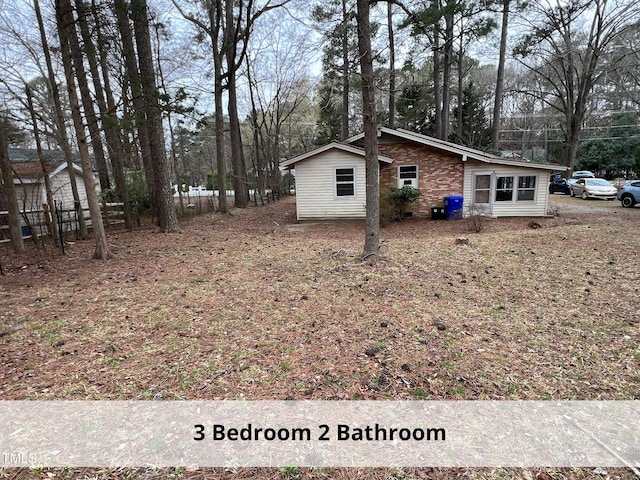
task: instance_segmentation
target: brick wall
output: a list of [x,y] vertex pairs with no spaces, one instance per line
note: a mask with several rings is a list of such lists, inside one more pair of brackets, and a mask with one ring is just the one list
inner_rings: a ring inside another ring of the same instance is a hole
[[379,147],[380,154],[391,157],[394,161],[391,165],[382,163],[380,173],[380,183],[381,191],[389,188],[398,186],[398,165],[418,165],[418,181],[421,194],[417,201],[418,208],[416,214],[420,216],[431,216],[431,207],[443,205],[443,197],[450,195],[463,195],[463,180],[464,168],[461,158],[457,155],[417,144],[413,142],[404,142],[384,143],[380,142]]

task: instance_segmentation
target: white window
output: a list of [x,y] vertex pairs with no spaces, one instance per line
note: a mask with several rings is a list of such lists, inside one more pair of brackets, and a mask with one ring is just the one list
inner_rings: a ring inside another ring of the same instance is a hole
[[474,194],[474,198],[473,203],[477,205],[478,204],[489,204],[490,200],[491,174],[475,174]]
[[398,167],[398,188],[402,188],[404,186],[410,186],[417,189],[418,187],[418,165],[404,165]]
[[532,176],[520,176],[518,180],[517,201],[535,201],[536,181],[536,175]]
[[496,178],[496,188],[495,201],[498,202],[513,201],[514,183],[514,176],[500,176]]
[[355,196],[355,172],[354,168],[337,168],[335,172],[335,182],[336,186],[335,191],[337,197],[351,196]]

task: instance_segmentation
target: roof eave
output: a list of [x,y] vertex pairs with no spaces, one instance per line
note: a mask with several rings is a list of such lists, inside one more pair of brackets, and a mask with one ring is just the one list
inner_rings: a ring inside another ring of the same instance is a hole
[[[468,147],[463,146],[446,141],[437,139],[403,129],[392,129],[388,127],[380,127],[378,131],[379,135],[385,133],[425,145],[444,150],[460,155],[464,161],[470,160],[476,160],[481,162],[513,166],[522,166],[528,168],[535,168],[549,170],[567,171],[568,167],[560,165],[524,162],[509,160]],[[363,132],[346,140],[346,143],[352,143],[364,137]]]
[[[280,168],[288,169],[295,168],[295,164],[321,154],[332,149],[336,149],[364,157],[365,153],[363,149],[348,144],[333,142],[292,158],[281,163]],[[378,155],[378,161],[391,164],[394,160],[389,157],[382,155]]]

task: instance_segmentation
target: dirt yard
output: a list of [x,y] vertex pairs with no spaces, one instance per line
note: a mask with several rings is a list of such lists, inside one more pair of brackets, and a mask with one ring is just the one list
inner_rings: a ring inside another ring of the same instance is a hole
[[[91,261],[92,241],[68,242],[66,256],[52,250],[13,256],[6,245],[0,246],[0,259],[6,275],[0,277],[0,400],[127,399],[374,399],[378,400],[501,399],[541,399],[640,400],[640,208],[623,209],[619,202],[589,201],[553,196],[558,215],[552,218],[487,220],[481,232],[471,231],[471,221],[438,221],[411,219],[382,228],[381,259],[375,263],[359,261],[365,235],[362,223],[295,223],[295,198],[224,215],[212,214],[181,220],[181,234],[161,234],[151,225],[129,232],[113,228],[107,232],[116,258],[108,262]],[[588,469],[459,469],[334,469],[144,470],[108,471],[73,469],[0,469],[0,478],[388,478],[525,478],[529,479],[604,478]],[[608,478],[633,478],[631,471],[612,469]],[[468,244],[455,244],[460,236],[468,237]]]

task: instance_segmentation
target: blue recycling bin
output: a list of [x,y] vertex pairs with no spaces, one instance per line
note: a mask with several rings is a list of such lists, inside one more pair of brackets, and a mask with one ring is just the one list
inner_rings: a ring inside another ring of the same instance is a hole
[[28,226],[25,225],[21,227],[21,232],[23,237],[27,237],[31,235],[31,228]]
[[444,197],[444,204],[446,215],[447,220],[457,220],[462,218],[463,197],[459,195],[452,195]]

